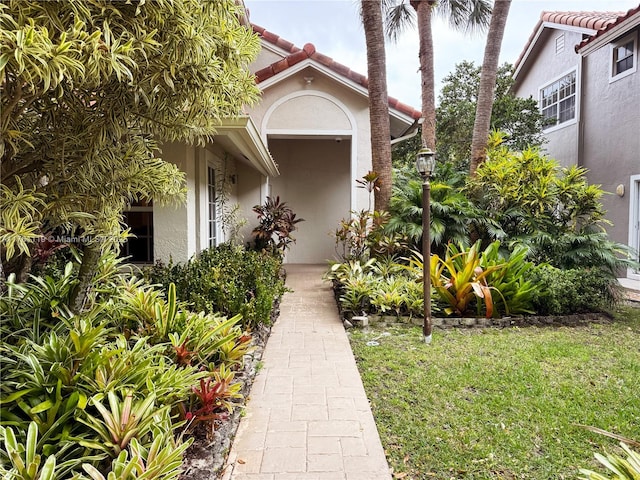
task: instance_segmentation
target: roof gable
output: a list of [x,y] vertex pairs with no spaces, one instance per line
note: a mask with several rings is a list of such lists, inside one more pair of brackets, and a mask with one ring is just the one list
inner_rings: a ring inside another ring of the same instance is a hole
[[516,79],[528,60],[530,55],[535,48],[537,43],[544,35],[545,31],[555,29],[555,30],[576,31],[592,36],[614,24],[625,12],[607,12],[585,11],[574,12],[568,11],[542,11],[538,22],[514,65],[514,77]]
[[[255,72],[257,83],[262,83],[273,77],[306,61],[312,61],[334,73],[357,86],[362,87],[365,91],[368,90],[368,81],[367,77],[352,70],[348,67],[317,51],[313,43],[307,43],[301,50],[292,43],[257,25],[252,24],[253,30],[265,41],[283,51],[284,56],[279,60]],[[392,97],[388,96],[389,108],[416,120],[422,117],[420,112]]]

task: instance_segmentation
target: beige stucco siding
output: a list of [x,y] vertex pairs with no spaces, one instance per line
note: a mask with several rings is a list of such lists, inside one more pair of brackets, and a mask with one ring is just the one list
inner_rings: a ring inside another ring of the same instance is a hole
[[185,144],[172,143],[162,146],[162,155],[163,159],[175,164],[186,174],[187,182],[187,198],[185,203],[176,206],[172,205],[162,206],[156,204],[153,209],[154,237],[154,259],[168,262],[171,258],[175,262],[185,262],[195,253],[197,229],[196,222],[196,172],[195,151],[194,147]]
[[[338,135],[352,138],[351,151],[351,207],[356,210],[367,208],[368,200],[366,193],[355,187],[355,179],[360,178],[371,170],[370,129],[367,97],[338,82],[312,67],[307,67],[274,84],[267,85],[262,94],[262,101],[249,112],[265,139],[301,136],[313,137],[334,138]],[[310,85],[306,82],[305,77],[314,77]],[[273,154],[275,162],[279,163],[278,156]],[[310,98],[303,98],[307,93]]]
[[290,206],[299,217],[306,220],[297,225],[298,229],[293,235],[296,239],[286,257],[287,263],[324,263],[335,256],[334,239],[331,235],[338,226],[340,220],[349,216],[349,199],[350,182],[349,161],[350,141],[296,139],[274,139],[269,142],[270,150],[278,162],[281,175],[272,180],[272,196],[278,196]]
[[[209,211],[208,168],[212,167],[215,171],[217,227],[216,236],[217,244],[229,240],[244,240],[230,238],[235,221],[242,223],[256,216],[251,210],[252,206],[261,203],[264,178],[259,172],[234,158],[213,143],[203,147],[172,143],[163,146],[163,158],[175,164],[186,173],[187,189],[187,202],[177,206],[167,206],[155,205],[153,209],[154,233],[154,258],[167,263],[171,258],[175,262],[185,262],[194,255],[209,247]],[[242,205],[234,218],[229,215],[237,204]],[[240,233],[248,236],[251,232],[248,226]]]
[[[530,55],[525,68],[520,72],[514,93],[518,96],[526,98],[531,96],[538,101],[540,100],[540,89],[573,70],[577,72],[577,86],[576,119],[549,129],[544,133],[548,141],[543,147],[544,152],[565,166],[576,164],[578,160],[578,124],[577,120],[581,104],[579,100],[580,90],[580,57],[575,53],[574,46],[582,40],[582,34],[575,32],[546,29],[541,36],[535,48]],[[564,35],[564,49],[556,54],[556,40],[560,35]]]
[[331,131],[342,130],[346,132],[351,132],[353,127],[346,114],[335,101],[325,96],[323,92],[311,91],[306,91],[300,96],[289,98],[278,106],[269,117],[266,127],[267,131],[276,129],[295,130],[299,129]]
[[251,65],[251,71],[254,72],[258,71],[278,61],[284,57],[280,54],[275,53],[271,49],[276,47],[265,47],[265,44],[263,42],[263,47],[257,57]]
[[[604,190],[614,194],[603,197],[603,203],[608,211],[608,218],[614,224],[606,229],[613,240],[627,244],[629,229],[629,176],[640,174],[640,72],[636,72],[614,81],[610,81],[611,55],[610,45],[606,45],[585,57],[584,64],[584,94],[589,100],[583,102],[584,143],[583,164],[589,171],[590,182],[600,184]],[[614,193],[619,185],[623,185],[626,195],[622,197]]]

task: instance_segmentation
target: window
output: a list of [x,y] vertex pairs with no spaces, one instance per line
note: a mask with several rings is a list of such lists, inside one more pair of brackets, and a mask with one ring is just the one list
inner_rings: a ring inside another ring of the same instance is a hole
[[129,257],[129,262],[138,263],[153,263],[154,259],[153,252],[153,206],[151,201],[147,202],[138,201],[133,203],[129,210],[124,213],[126,223],[130,229],[130,233],[135,236],[129,237],[123,246],[122,255]]
[[611,79],[616,80],[636,71],[637,57],[637,43],[635,34],[632,34],[611,45],[611,50],[612,54],[611,59]]
[[216,178],[215,169],[208,165],[207,185],[208,199],[207,198],[208,206],[208,244],[210,248],[217,244],[217,222],[216,187],[215,182]]
[[540,91],[540,101],[541,109],[545,122],[546,129],[569,121],[575,119],[576,113],[576,72],[574,71],[544,87]]

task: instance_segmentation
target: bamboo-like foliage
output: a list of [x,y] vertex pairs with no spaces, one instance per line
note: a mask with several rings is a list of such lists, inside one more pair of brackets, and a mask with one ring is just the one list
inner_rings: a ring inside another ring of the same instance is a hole
[[[102,247],[121,241],[121,212],[133,199],[152,200],[157,203],[184,198],[184,174],[174,165],[160,159],[160,141],[205,142],[223,118],[239,115],[245,105],[257,102],[258,90],[247,67],[259,50],[258,38],[239,20],[244,13],[236,1],[165,0],[120,2],[97,0],[82,2],[51,2],[12,0],[0,4],[0,81],[2,85],[0,111],[0,148],[2,185],[15,195],[28,191],[36,209],[27,231],[61,229],[78,235],[89,244],[99,239]],[[2,236],[5,260],[16,252],[24,254],[23,238]],[[18,213],[3,218],[3,228],[12,232],[24,222]]]

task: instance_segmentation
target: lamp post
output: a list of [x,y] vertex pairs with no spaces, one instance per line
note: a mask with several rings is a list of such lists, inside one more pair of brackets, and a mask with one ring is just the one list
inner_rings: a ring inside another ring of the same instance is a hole
[[431,288],[430,260],[431,254],[430,223],[430,179],[435,167],[435,153],[425,146],[418,153],[416,157],[416,167],[423,180],[422,205],[423,212],[422,217],[422,230],[423,276],[424,304],[423,339],[426,344],[431,343],[432,337],[431,298]]

